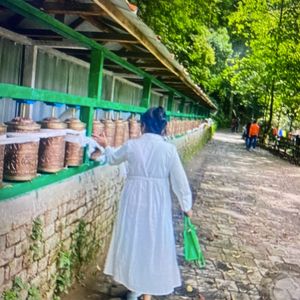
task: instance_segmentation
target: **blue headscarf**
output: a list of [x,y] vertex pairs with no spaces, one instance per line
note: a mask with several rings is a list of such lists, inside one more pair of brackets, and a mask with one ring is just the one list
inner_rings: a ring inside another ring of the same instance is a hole
[[145,113],[141,115],[141,122],[142,124],[145,128],[144,132],[147,133],[152,133],[161,135],[164,133],[167,123],[167,117],[165,111],[163,107],[155,107],[148,109]]

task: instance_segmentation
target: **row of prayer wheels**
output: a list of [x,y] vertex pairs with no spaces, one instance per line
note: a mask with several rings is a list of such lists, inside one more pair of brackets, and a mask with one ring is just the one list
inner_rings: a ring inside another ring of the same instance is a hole
[[133,139],[139,137],[141,134],[141,125],[136,119],[132,118],[127,121],[119,119],[114,121],[109,119],[100,121],[98,120],[94,120],[93,125],[93,134],[98,135],[102,134],[104,132],[107,138],[109,146],[115,147],[119,147],[129,139]]
[[167,125],[167,134],[168,136],[172,136],[181,135],[187,132],[199,127],[200,123],[200,120],[182,120],[174,119],[170,121],[169,121]]
[[[0,125],[0,184],[2,183],[2,179],[13,181],[27,181],[31,180],[37,176],[37,172],[55,173],[66,167],[73,167],[80,166],[83,162],[84,147],[85,145],[78,136],[84,137],[86,125],[78,119],[74,118],[69,119],[63,122],[58,119],[53,117],[44,119],[39,124],[30,119],[18,117],[4,125]],[[141,134],[141,124],[134,118],[127,120],[94,120],[93,125],[93,134],[98,135],[104,132],[108,140],[109,146],[118,147],[129,139],[138,138]],[[199,126],[199,121],[175,120],[169,122],[167,128],[167,135],[172,136],[182,134]],[[67,133],[66,129],[71,129],[79,134],[71,135]],[[3,139],[6,143],[1,143]]]
[[[78,119],[72,118],[63,122],[55,118],[46,118],[39,124],[30,119],[18,117],[5,124],[0,126],[0,139],[6,137],[6,130],[9,137],[5,139],[6,145],[0,143],[0,185],[3,179],[13,181],[29,181],[36,177],[38,172],[51,173],[55,173],[61,170],[65,167],[74,167],[79,166],[83,163],[84,147],[84,143],[80,143],[77,136],[67,135],[66,129],[70,129],[80,132],[84,132],[86,125]],[[119,147],[130,138],[135,138],[141,135],[141,127],[139,122],[133,118],[128,121],[118,120],[114,121],[108,119],[103,121],[99,121],[95,120],[93,126],[93,134],[100,134],[104,131],[108,139],[110,146]],[[52,130],[47,132],[50,128]]]
[[[68,119],[65,123],[55,118],[46,118],[39,124],[30,119],[18,117],[5,124],[8,126],[0,125],[0,135],[5,136],[6,128],[8,137],[4,140],[6,145],[0,145],[0,183],[2,183],[2,179],[13,181],[27,181],[31,180],[37,176],[37,172],[55,173],[61,170],[65,167],[82,165],[83,159],[83,146],[79,143],[66,140],[66,129],[68,128],[77,131],[84,131],[86,124],[77,119]],[[44,131],[41,135],[41,129],[52,129],[52,131]]]

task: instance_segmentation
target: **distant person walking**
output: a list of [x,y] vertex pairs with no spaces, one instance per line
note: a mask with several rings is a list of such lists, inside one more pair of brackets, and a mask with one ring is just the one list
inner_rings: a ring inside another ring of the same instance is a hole
[[250,123],[246,123],[248,124],[244,126],[244,130],[242,138],[246,139],[245,140],[245,144],[247,149],[250,148],[250,138],[249,131],[250,133],[251,122],[248,122]]
[[260,128],[256,120],[254,120],[251,125],[249,131],[249,138],[250,138],[249,142],[247,146],[247,150],[251,150],[251,146],[254,150],[256,147],[257,139],[258,137]]

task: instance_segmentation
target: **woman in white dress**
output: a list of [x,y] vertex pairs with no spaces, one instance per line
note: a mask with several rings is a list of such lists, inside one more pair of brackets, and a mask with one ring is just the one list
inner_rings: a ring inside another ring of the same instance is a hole
[[115,223],[111,242],[105,266],[104,273],[113,276],[114,280],[124,285],[132,292],[128,294],[128,299],[133,300],[143,293],[145,300],[150,300],[152,295],[166,295],[172,293],[175,287],[181,286],[181,281],[177,262],[172,217],[172,208],[170,186],[178,199],[182,210],[190,216],[192,215],[192,197],[187,178],[175,146],[165,141],[162,136],[165,132],[167,122],[166,115],[163,108],[159,107],[150,109],[141,116],[142,134],[140,138],[127,141],[120,149],[116,150],[107,146],[106,136],[96,136],[95,138],[105,149],[105,153],[109,164],[114,165],[124,162],[128,162],[128,174],[122,194]]

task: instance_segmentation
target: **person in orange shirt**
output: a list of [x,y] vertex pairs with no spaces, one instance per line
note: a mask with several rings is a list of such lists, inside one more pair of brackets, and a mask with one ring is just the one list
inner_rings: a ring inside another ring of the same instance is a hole
[[250,150],[252,146],[253,149],[257,148],[256,147],[257,138],[259,133],[260,128],[256,120],[254,120],[250,127],[249,132],[250,141],[247,146],[247,150]]

